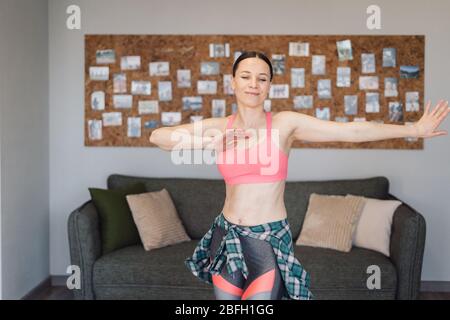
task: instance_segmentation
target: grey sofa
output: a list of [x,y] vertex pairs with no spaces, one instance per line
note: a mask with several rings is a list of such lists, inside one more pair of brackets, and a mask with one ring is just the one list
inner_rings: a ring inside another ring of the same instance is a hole
[[[99,222],[98,214],[92,201],[88,201],[72,212],[68,220],[68,230],[71,264],[80,266],[82,275],[81,288],[74,290],[75,299],[215,299],[212,286],[203,282],[190,273],[184,264],[184,259],[192,254],[200,238],[208,231],[215,216],[219,214],[223,206],[225,195],[225,183],[221,180],[178,178],[159,178],[137,177],[114,174],[108,177],[107,182],[108,189],[116,189],[137,181],[145,182],[148,191],[155,191],[165,188],[169,191],[181,219],[192,241],[181,243],[147,252],[138,244],[120,249],[105,255],[101,253]],[[426,230],[424,217],[404,202],[394,213],[389,258],[375,251],[354,247],[348,254],[329,249],[300,246],[295,246],[295,255],[311,276],[311,289],[316,299],[418,299]],[[348,193],[379,199],[398,199],[389,193],[389,180],[383,176],[364,179],[319,181],[286,181],[285,202],[294,242],[299,235],[311,193],[344,195]],[[381,289],[368,289],[366,283],[369,276],[367,269],[371,265],[378,265],[381,271]]]

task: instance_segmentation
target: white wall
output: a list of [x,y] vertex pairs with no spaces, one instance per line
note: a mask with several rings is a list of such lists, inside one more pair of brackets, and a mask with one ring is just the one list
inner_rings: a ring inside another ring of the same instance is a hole
[[[407,1],[375,1],[382,9],[382,30],[373,31],[365,29],[366,9],[374,1],[248,1],[229,0],[225,1],[141,0],[130,1],[112,0],[49,0],[50,82],[50,274],[63,276],[69,261],[67,233],[67,218],[70,212],[89,198],[88,186],[105,187],[107,175],[114,173],[147,176],[221,178],[215,166],[176,166],[170,163],[170,153],[154,148],[84,147],[84,34],[375,34],[422,34],[426,35],[425,76],[425,100],[449,99],[448,77],[450,70],[448,55],[450,48],[450,2],[434,0],[417,2]],[[291,151],[288,180],[313,180],[359,178],[383,175],[390,179],[392,193],[421,212],[427,220],[427,239],[422,280],[450,281],[450,232],[450,198],[448,194],[450,187],[450,136],[425,141],[425,150],[392,150],[296,149]],[[65,8],[72,3],[80,5],[82,12],[82,31],[72,31],[65,28]],[[450,131],[450,119],[441,128]]]
[[48,120],[48,6],[47,0],[5,0],[0,2],[0,50],[1,96],[0,105],[1,205],[1,290],[3,299],[17,299],[22,297],[42,281],[49,276],[49,173]]
[[[5,74],[1,71],[5,70],[5,59],[1,58],[5,56],[5,46],[0,46],[0,299],[2,299],[3,295],[2,284],[2,227],[2,195],[1,182],[2,176],[1,172],[2,156],[2,141],[1,137],[2,127],[2,112],[4,103],[5,89],[5,85],[6,81]],[[0,8],[0,24],[5,18],[5,11],[3,5]],[[5,30],[4,28],[0,28],[0,41],[6,37]]]

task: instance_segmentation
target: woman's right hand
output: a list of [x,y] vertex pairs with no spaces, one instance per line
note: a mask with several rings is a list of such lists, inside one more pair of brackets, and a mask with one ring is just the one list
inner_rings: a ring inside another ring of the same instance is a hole
[[243,129],[226,129],[225,133],[221,132],[215,135],[206,137],[204,141],[205,149],[210,150],[214,150],[218,152],[226,151],[226,150],[234,148],[237,144],[239,139],[247,137],[246,136]]

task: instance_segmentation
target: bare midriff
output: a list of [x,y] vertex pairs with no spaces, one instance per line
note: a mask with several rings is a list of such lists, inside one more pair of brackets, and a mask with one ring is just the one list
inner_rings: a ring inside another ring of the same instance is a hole
[[[287,213],[284,201],[285,180],[279,180],[279,181],[263,183],[226,184],[226,198],[222,212],[226,219],[232,223],[245,226],[252,226],[282,220],[287,217]],[[293,140],[283,128],[287,128],[285,124],[278,125],[273,116],[272,127],[273,130],[278,130],[280,140],[275,141],[282,151],[288,155],[290,151],[291,145]],[[242,143],[238,143],[237,148],[249,148],[253,146],[257,143],[264,143],[267,137],[263,135],[255,139],[243,140]],[[223,122],[224,129],[227,122]]]
[[235,224],[246,226],[252,226],[282,220],[286,218],[287,214],[284,202],[284,196],[285,180],[275,182],[247,184],[226,185],[226,197],[224,206],[222,210],[223,214],[228,221]]

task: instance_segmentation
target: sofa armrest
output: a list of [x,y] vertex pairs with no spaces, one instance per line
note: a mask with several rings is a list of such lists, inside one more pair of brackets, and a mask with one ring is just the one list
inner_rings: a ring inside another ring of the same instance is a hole
[[98,213],[92,201],[88,201],[75,210],[69,215],[68,222],[68,230],[70,253],[71,264],[79,266],[81,271],[81,289],[73,289],[74,297],[79,300],[84,299],[88,300],[95,299],[93,288],[93,280],[92,276],[94,263],[101,255],[101,243]]
[[[422,267],[426,233],[426,223],[424,217],[410,206],[402,201],[402,204],[396,210],[394,214],[390,242],[390,257],[396,268],[398,281],[397,286],[396,299],[418,299],[420,288]],[[389,193],[388,200],[400,200]]]

